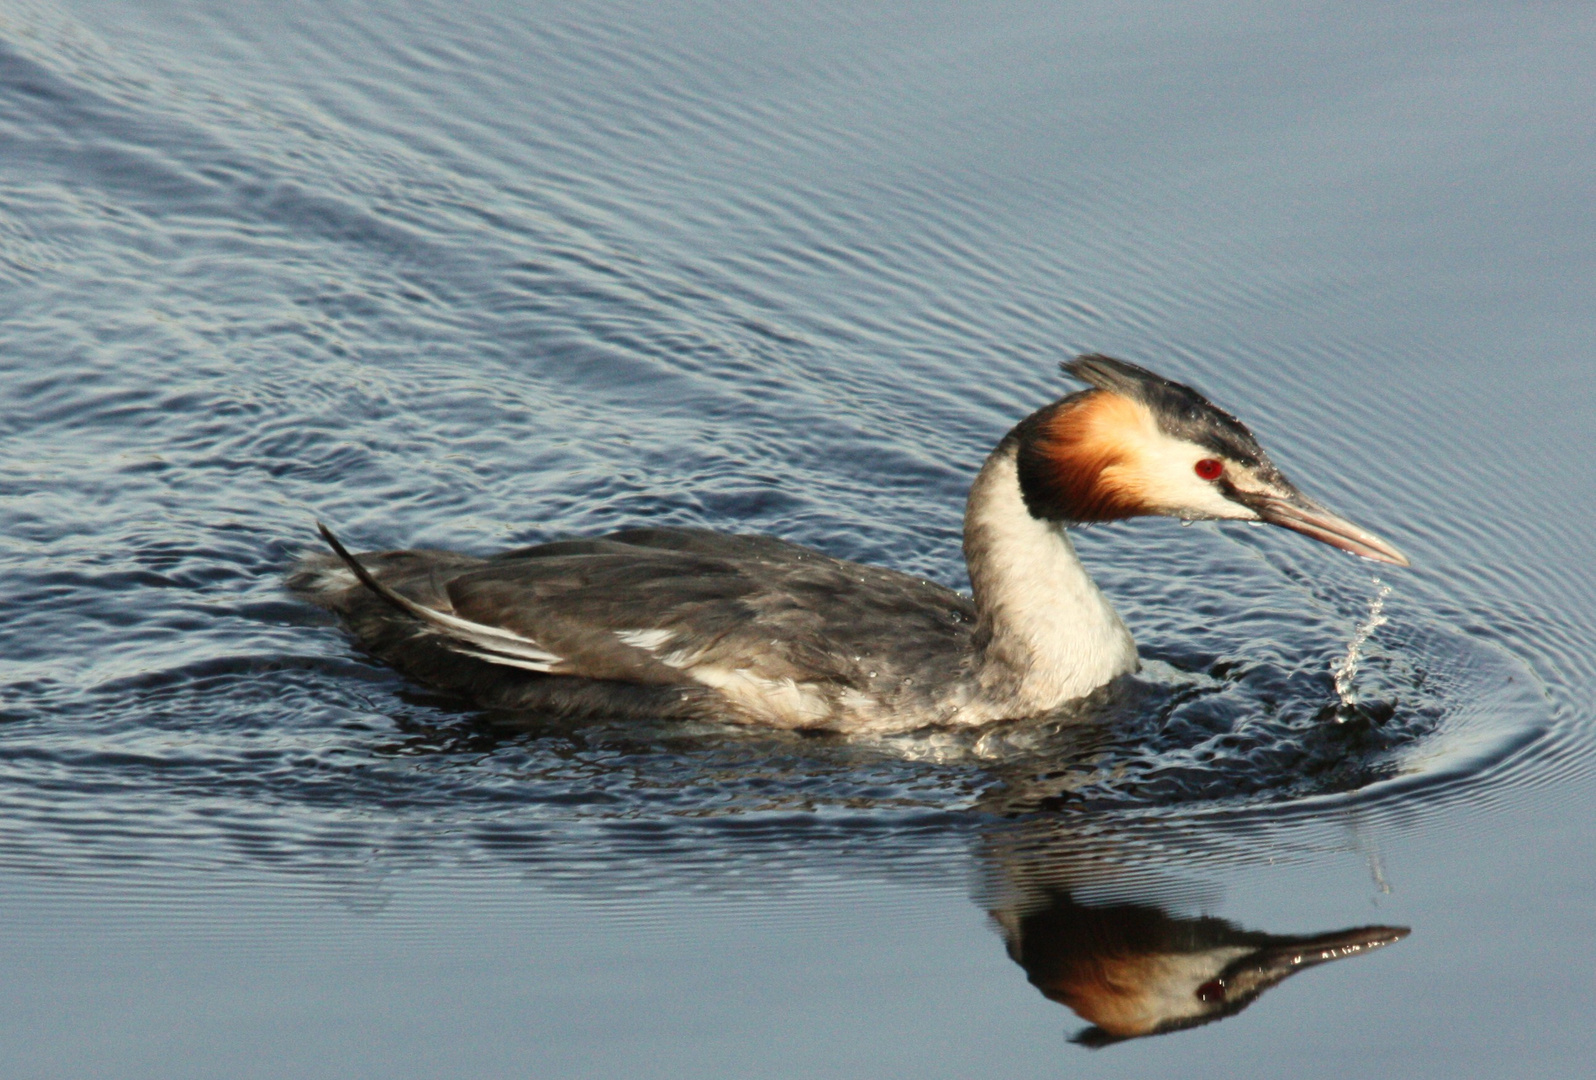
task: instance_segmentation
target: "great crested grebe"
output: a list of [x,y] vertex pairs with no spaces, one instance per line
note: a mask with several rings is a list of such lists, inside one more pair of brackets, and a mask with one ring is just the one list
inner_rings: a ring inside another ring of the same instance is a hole
[[416,678],[493,708],[570,715],[714,718],[783,728],[885,733],[935,725],[970,725],[1046,714],[1139,667],[1136,647],[1126,626],[1078,560],[1065,526],[1147,515],[1270,522],[1374,561],[1408,565],[1397,549],[1304,496],[1276,468],[1245,426],[1189,388],[1122,361],[1094,354],[1063,364],[1063,370],[1091,386],[1041,408],[1018,424],[987,458],[967,497],[963,546],[974,596],[888,569],[844,561],[779,539],[676,528],[639,528],[590,539],[558,541],[482,558],[427,549],[351,555],[324,525],[318,527],[335,554],[307,557],[288,585],[342,616],[366,649]]

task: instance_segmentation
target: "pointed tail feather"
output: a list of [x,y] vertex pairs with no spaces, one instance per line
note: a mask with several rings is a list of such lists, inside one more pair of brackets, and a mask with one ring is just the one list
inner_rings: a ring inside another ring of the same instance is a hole
[[318,531],[334,552],[364,586],[380,599],[443,635],[457,651],[483,659],[546,673],[563,658],[540,647],[537,643],[514,632],[460,618],[420,604],[402,595],[373,576],[341,543],[325,524],[317,521]]

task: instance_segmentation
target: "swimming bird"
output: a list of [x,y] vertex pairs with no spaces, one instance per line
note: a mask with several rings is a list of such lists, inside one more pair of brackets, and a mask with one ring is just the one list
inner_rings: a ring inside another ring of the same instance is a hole
[[571,716],[708,718],[783,728],[880,733],[1046,715],[1139,667],[1129,629],[1078,559],[1067,527],[1146,515],[1272,523],[1370,560],[1407,566],[1399,550],[1304,495],[1280,473],[1245,425],[1190,388],[1123,361],[1089,354],[1061,366],[1086,385],[1023,418],[992,451],[972,483],[966,507],[963,546],[973,592],[970,596],[898,571],[841,560],[780,539],[679,528],[636,528],[596,538],[557,541],[483,557],[422,549],[352,555],[323,524],[318,526],[333,553],[307,557],[289,580],[290,587],[341,616],[365,649],[420,680],[492,708]]

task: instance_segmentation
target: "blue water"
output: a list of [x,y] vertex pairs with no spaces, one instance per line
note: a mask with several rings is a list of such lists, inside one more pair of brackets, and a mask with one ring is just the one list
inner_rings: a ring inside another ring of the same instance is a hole
[[[1593,1046],[1593,790],[1596,258],[1594,20],[1582,5],[1360,5],[515,3],[0,3],[0,971],[0,1072],[9,1077],[361,1076],[1584,1075]],[[958,540],[964,489],[986,451],[1017,418],[1068,389],[1055,365],[1080,351],[1108,351],[1194,384],[1247,421],[1293,480],[1412,555],[1412,570],[1375,568],[1277,530],[1135,522],[1082,531],[1080,550],[1137,634],[1147,670],[1090,722],[850,741],[666,724],[496,722],[378,666],[280,584],[323,518],[359,547],[434,546],[479,552],[649,522],[769,533],[965,587]],[[1064,1041],[1087,1021],[1032,986],[1002,932],[1046,898],[1287,935],[1385,923],[1413,933],[1376,953],[1303,972],[1230,1020],[1093,1051]],[[1342,705],[1331,676],[1378,599],[1384,606]]]

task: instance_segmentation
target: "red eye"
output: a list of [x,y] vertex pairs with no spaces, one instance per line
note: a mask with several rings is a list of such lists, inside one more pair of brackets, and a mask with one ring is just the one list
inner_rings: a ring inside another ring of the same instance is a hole
[[1196,993],[1198,1000],[1207,1003],[1224,1000],[1226,984],[1223,979],[1214,979],[1204,983],[1197,988]]
[[1197,475],[1205,481],[1212,481],[1218,479],[1223,472],[1223,463],[1217,459],[1208,458],[1197,461],[1194,468]]

